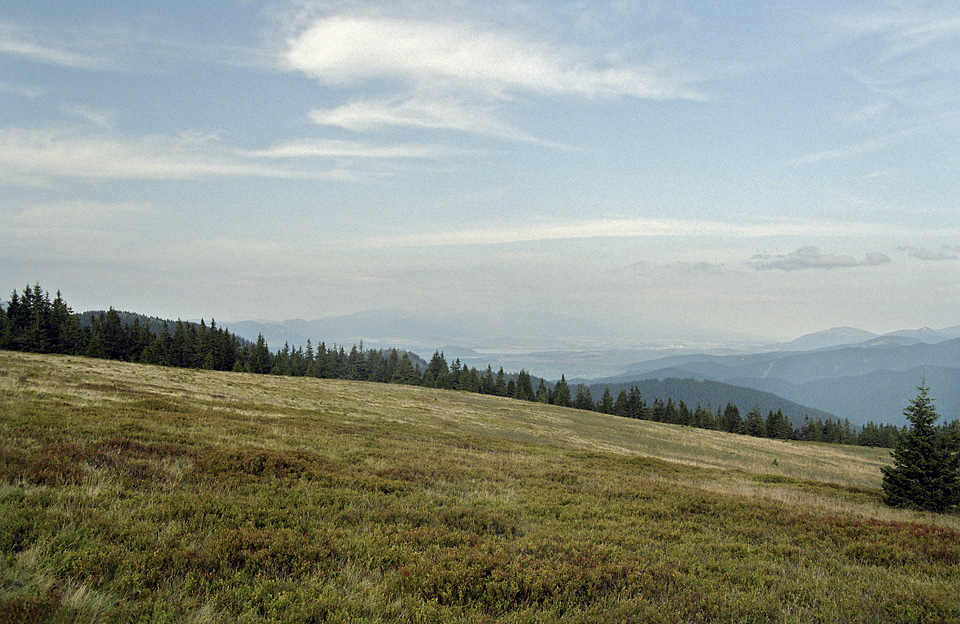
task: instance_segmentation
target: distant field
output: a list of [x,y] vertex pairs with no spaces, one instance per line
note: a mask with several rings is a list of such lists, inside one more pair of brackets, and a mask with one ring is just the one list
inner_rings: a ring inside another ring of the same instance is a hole
[[475,394],[402,386],[172,369],[79,358],[0,352],[0,622],[610,622],[960,622],[960,518],[892,510],[879,504],[880,467],[890,458],[887,450],[778,441],[679,427]]

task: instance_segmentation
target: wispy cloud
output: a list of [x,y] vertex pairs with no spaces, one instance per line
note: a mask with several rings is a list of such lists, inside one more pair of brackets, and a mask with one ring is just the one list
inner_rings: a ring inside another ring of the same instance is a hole
[[45,43],[39,42],[24,33],[16,25],[8,23],[0,23],[0,54],[11,55],[41,63],[80,69],[89,69],[101,67],[103,63],[97,56],[86,53],[73,51]]
[[378,130],[392,126],[399,126],[415,128],[453,130],[498,137],[519,141],[535,142],[534,137],[499,118],[489,104],[467,102],[462,98],[417,96],[408,98],[382,99],[358,99],[337,107],[311,110],[310,117],[316,124],[341,127],[349,130],[360,131]]
[[475,153],[458,147],[421,143],[378,144],[360,141],[306,139],[287,142],[259,150],[246,150],[224,145],[218,135],[189,131],[176,136],[156,135],[133,137],[111,132],[112,114],[75,106],[67,112],[91,122],[99,131],[95,132],[58,128],[0,128],[0,180],[12,185],[43,186],[59,179],[142,179],[171,180],[219,177],[320,178],[354,181],[363,173],[344,169],[344,165],[355,159],[376,160],[445,159]]
[[748,264],[757,270],[776,270],[791,271],[809,269],[826,269],[847,268],[859,266],[877,266],[891,262],[890,258],[884,254],[877,252],[868,254],[862,261],[850,255],[820,252],[820,248],[813,246],[799,248],[791,253],[781,255],[759,254],[754,256]]
[[238,45],[223,45],[161,37],[112,22],[92,22],[71,24],[69,28],[60,27],[54,28],[33,27],[13,22],[0,22],[0,55],[13,56],[33,62],[70,68],[100,71],[155,72],[180,65],[201,63],[235,67],[278,69],[276,51],[272,49]]
[[901,251],[907,252],[910,257],[920,260],[927,261],[933,261],[958,260],[957,254],[945,248],[936,251],[921,247],[906,246],[899,249]]
[[830,16],[830,23],[841,32],[849,36],[860,38],[872,36],[877,37],[883,48],[882,60],[888,60],[894,57],[930,48],[955,48],[954,44],[960,37],[960,7],[951,0],[929,0],[922,2],[900,2],[866,3],[857,7],[839,10]]
[[281,159],[319,157],[336,158],[346,157],[355,158],[390,159],[435,159],[467,154],[467,150],[445,146],[415,143],[384,144],[339,140],[310,139],[288,142],[267,149],[244,152],[252,158]]
[[64,106],[60,109],[72,116],[77,117],[94,125],[101,129],[110,130],[114,128],[116,116],[116,112],[97,109],[89,106],[79,105],[73,106]]
[[824,150],[803,155],[791,161],[793,164],[806,165],[816,164],[841,159],[852,159],[884,149],[888,143],[888,139],[880,139],[876,138],[863,141],[863,142],[842,148],[836,148]]
[[205,144],[188,135],[173,137],[159,135],[133,138],[102,134],[77,133],[58,129],[40,129],[0,128],[0,178],[22,182],[32,180],[36,183],[58,178],[107,179],[180,179],[210,176],[267,176],[278,177],[293,176],[292,172],[239,158],[213,145]]
[[730,270],[726,264],[708,261],[677,261],[662,263],[647,261],[640,261],[626,267],[626,271],[637,272],[647,275],[709,275],[718,276],[728,274]]
[[32,86],[20,84],[11,83],[4,81],[0,81],[0,92],[11,93],[24,97],[32,99],[40,98],[46,94],[46,90]]
[[362,247],[427,247],[505,244],[549,240],[600,238],[665,237],[720,237],[753,238],[779,237],[858,236],[874,235],[884,231],[882,227],[866,223],[790,222],[762,223],[737,223],[717,221],[674,220],[642,218],[611,218],[543,224],[534,223],[514,226],[498,226],[456,230],[422,232],[366,239],[357,244]]

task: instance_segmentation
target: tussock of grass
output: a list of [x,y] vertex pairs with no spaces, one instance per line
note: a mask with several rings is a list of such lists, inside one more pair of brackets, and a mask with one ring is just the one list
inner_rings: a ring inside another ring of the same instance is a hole
[[410,387],[176,370],[93,360],[0,353],[0,502],[0,621],[369,622],[551,622],[555,621],[744,622],[900,622],[960,620],[960,523],[957,518],[891,510],[878,504],[879,470],[888,454],[870,449],[762,440],[475,395]]

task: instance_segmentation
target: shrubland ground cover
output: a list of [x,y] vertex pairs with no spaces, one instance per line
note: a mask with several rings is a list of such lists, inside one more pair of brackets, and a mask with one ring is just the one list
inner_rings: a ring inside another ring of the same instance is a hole
[[403,386],[162,368],[80,358],[0,352],[0,621],[315,622],[609,622],[931,622],[960,621],[960,518],[888,509],[879,503],[880,465],[889,462],[888,451],[749,438],[480,395]]

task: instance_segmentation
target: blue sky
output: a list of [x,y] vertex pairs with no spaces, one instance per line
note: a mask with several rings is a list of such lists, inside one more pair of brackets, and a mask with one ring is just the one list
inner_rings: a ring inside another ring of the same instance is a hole
[[15,0],[0,5],[0,273],[8,291],[34,283],[61,291],[75,309],[114,307],[174,318],[260,319],[316,318],[379,308],[504,314],[558,313],[602,321],[629,336],[638,331],[682,332],[693,327],[787,339],[842,324],[874,331],[960,325],[960,4],[950,1],[778,2],[312,2],[308,1],[30,2]]

